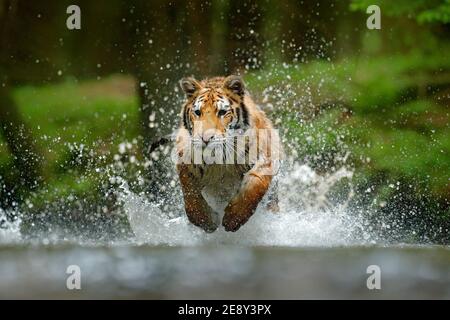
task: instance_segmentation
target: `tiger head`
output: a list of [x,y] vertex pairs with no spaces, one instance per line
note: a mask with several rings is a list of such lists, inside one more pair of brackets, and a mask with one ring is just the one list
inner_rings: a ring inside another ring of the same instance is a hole
[[225,78],[219,77],[198,81],[193,78],[185,78],[180,81],[180,85],[186,96],[186,102],[182,111],[182,125],[190,134],[192,141],[201,143],[204,147],[213,142],[221,143],[231,136],[245,131],[249,126],[249,111],[244,102],[244,97],[246,93],[244,82],[239,76],[232,75]]

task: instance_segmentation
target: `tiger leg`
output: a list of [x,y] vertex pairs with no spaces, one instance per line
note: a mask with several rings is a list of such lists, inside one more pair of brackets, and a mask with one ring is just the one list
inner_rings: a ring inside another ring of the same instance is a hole
[[272,179],[272,175],[265,175],[261,174],[256,171],[249,171],[244,177],[240,190],[230,202],[225,209],[225,213],[221,224],[224,226],[226,231],[236,231],[244,224],[245,224],[255,211],[259,203],[264,196],[268,189]]
[[213,219],[214,213],[201,194],[201,187],[190,170],[188,165],[179,165],[177,167],[184,198],[185,210],[188,218],[191,223],[203,229],[207,232],[210,233],[216,230],[218,225]]

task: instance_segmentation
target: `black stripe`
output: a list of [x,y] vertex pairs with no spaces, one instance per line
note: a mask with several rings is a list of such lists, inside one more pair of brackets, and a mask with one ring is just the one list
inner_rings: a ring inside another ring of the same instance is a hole
[[228,100],[229,99],[234,103],[238,103],[238,101],[232,97],[230,96],[228,96]]
[[235,109],[237,120],[235,125],[235,129],[236,129],[240,128],[240,121],[242,116],[242,112],[240,107],[238,107]]
[[183,111],[183,124],[186,129],[191,133],[191,127],[189,119],[188,110],[188,109],[186,106]]
[[236,129],[234,130],[241,128],[241,124],[240,121],[242,117],[242,111],[240,107],[235,107],[237,108],[233,109],[233,114],[236,118],[236,123],[231,127],[229,128]]
[[245,126],[248,126],[249,124],[249,120],[248,116],[249,117],[247,108],[243,102],[241,102],[240,106],[242,110],[243,118],[243,122]]

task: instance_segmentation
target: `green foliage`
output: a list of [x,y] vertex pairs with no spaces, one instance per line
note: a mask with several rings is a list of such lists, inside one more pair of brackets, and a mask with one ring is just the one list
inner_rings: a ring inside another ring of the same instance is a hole
[[[100,158],[91,158],[91,165],[100,160],[101,156],[110,156],[110,148],[116,148],[119,142],[136,137],[138,133],[139,114],[136,97],[133,90],[133,82],[130,78],[112,77],[107,80],[87,82],[81,84],[70,81],[57,85],[51,85],[40,87],[27,86],[18,88],[14,92],[14,97],[25,120],[33,131],[38,147],[44,152],[45,174],[50,176],[64,168],[68,169],[72,166],[77,166],[77,161],[83,161],[84,155],[91,151]],[[71,162],[71,165],[67,166],[67,161]]]
[[[286,137],[299,149],[294,152],[302,159],[325,159],[341,150],[349,150],[357,169],[357,175],[361,173],[372,179],[376,179],[382,175],[387,182],[406,181],[426,194],[432,194],[450,199],[448,184],[450,176],[450,116],[446,103],[441,100],[441,89],[450,87],[450,60],[439,54],[447,49],[443,48],[438,53],[418,52],[394,56],[365,59],[358,58],[345,60],[339,63],[316,62],[303,66],[296,65],[249,74],[246,78],[252,90],[261,91],[269,87],[279,88],[281,92],[286,92],[285,86],[289,86],[289,90],[296,92],[278,106],[282,116],[281,126],[291,133]],[[308,116],[312,109],[316,109],[312,117]]]
[[[113,162],[113,157],[118,151],[118,145],[125,141],[131,141],[139,136],[139,112],[138,103],[134,88],[134,80],[130,77],[112,76],[103,80],[78,83],[70,80],[63,83],[43,86],[26,86],[15,89],[13,93],[14,98],[24,119],[33,132],[37,146],[42,153],[44,184],[31,198],[34,210],[45,210],[46,206],[57,201],[71,199],[102,198],[101,186],[104,182],[100,172]],[[14,170],[6,143],[0,141],[0,163],[5,172],[1,174],[4,179],[14,180]]]
[[437,22],[446,23],[450,23],[450,0],[445,0],[445,2],[434,8],[427,10],[424,11],[419,14],[417,18],[419,22],[426,22],[430,23]]
[[350,7],[351,10],[366,11],[367,7],[374,4],[378,5],[380,7],[382,14],[395,17],[406,17],[415,19],[418,23],[450,23],[450,0],[399,0],[395,1],[385,0],[381,0],[376,2],[369,0],[352,0]]

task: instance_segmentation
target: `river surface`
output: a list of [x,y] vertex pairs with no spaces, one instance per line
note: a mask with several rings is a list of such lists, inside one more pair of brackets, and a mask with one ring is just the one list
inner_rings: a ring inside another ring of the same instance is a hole
[[[227,246],[177,247],[142,245],[98,246],[65,245],[4,245],[0,247],[0,298],[39,298],[46,299],[55,298],[68,299],[101,298],[188,299],[336,299],[340,298],[397,299],[435,298],[450,299],[450,248],[439,246],[395,246],[391,247],[367,246],[336,247],[332,248],[244,247]],[[81,273],[81,290],[68,290],[65,284],[69,276],[66,272],[69,265],[79,265]],[[367,289],[367,268],[370,264],[379,266],[381,273],[381,289]]]

